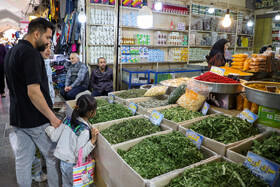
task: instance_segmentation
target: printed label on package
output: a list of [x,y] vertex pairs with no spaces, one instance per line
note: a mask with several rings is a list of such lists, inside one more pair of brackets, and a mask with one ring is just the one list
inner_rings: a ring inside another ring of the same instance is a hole
[[212,66],[210,70],[210,72],[223,76],[225,72],[225,69],[219,68],[215,66]]
[[206,102],[205,102],[201,111],[202,114],[207,115],[208,109],[209,111],[210,105]]
[[158,127],[161,123],[164,117],[164,115],[159,112],[158,112],[154,110],[151,114],[150,119],[150,120],[154,125],[158,125]]
[[116,96],[112,94],[108,94],[108,102],[111,104],[113,104],[115,97]]
[[202,136],[195,132],[189,129],[188,129],[186,133],[186,137],[190,139],[196,146],[199,150],[203,141],[203,136]]
[[244,162],[244,165],[250,169],[254,175],[255,175],[259,177],[271,186],[273,186],[274,183],[279,173],[280,166],[279,165],[268,160],[254,153],[249,151]]
[[239,114],[236,116],[251,123],[255,123],[253,122],[256,121],[258,117],[258,116],[253,113],[248,109],[247,108],[245,109]]
[[130,111],[131,110],[133,113],[134,116],[136,112],[138,107],[135,103],[131,102],[130,102],[128,107]]

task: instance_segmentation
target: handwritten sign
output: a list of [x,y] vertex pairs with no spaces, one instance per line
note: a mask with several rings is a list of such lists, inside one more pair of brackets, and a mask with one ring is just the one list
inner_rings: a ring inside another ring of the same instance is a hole
[[186,137],[190,139],[196,146],[199,150],[203,141],[203,136],[202,136],[195,132],[189,129],[188,129],[186,133]]
[[225,69],[219,68],[215,66],[212,66],[210,70],[210,72],[223,76],[225,72]]
[[108,102],[111,104],[113,104],[115,97],[116,96],[112,94],[108,94]]
[[128,109],[132,111],[132,112],[134,116],[136,112],[138,107],[134,102],[130,102],[128,108]]
[[244,120],[246,120],[251,123],[255,123],[253,122],[256,121],[258,117],[258,116],[253,113],[248,109],[247,108],[245,109],[239,114],[236,116]]
[[254,175],[258,176],[259,177],[264,181],[270,185],[270,186],[274,186],[274,184],[276,180],[279,173],[280,166],[279,165],[268,160],[254,153],[249,151],[244,162],[244,165],[250,169]]
[[206,115],[210,107],[210,106],[205,100],[203,107],[201,111],[202,114]]
[[150,121],[154,124],[159,126],[161,123],[164,117],[164,115],[159,112],[158,112],[154,110],[151,114],[150,119]]

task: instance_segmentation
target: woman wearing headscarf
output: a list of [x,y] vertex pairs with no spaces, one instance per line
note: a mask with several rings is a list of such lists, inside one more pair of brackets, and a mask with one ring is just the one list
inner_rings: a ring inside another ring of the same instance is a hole
[[268,50],[271,51],[272,50],[272,46],[270,45],[266,45],[264,46],[260,49],[259,54],[261,54]]
[[230,44],[228,40],[224,39],[221,39],[215,43],[212,48],[208,56],[206,56],[206,57],[208,64],[208,70],[210,70],[212,66],[218,66],[216,67],[224,66],[226,62],[225,57],[224,55],[226,50],[229,46]]

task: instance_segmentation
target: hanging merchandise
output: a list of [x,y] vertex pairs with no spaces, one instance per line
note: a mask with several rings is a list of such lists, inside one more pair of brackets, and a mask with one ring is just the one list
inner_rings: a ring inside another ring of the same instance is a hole
[[[61,24],[62,29],[61,30],[62,32],[60,38],[60,51],[61,53],[65,52],[66,54],[70,54],[72,51],[72,45],[74,44],[78,45],[80,43],[78,43],[80,36],[81,24],[78,20],[79,13],[77,11],[73,11],[71,14],[67,14],[64,20]],[[79,47],[77,46],[76,48],[78,49]]]

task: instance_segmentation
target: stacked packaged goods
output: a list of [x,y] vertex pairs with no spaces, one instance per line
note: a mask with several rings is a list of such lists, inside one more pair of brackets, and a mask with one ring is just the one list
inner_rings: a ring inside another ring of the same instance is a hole
[[248,56],[249,55],[243,54],[236,54],[232,56],[235,58],[231,59],[234,61],[230,64],[233,65],[230,67],[237,69],[243,69],[244,63],[246,60]]

